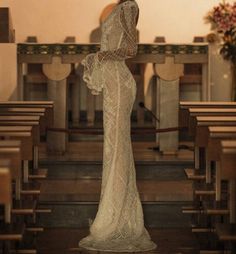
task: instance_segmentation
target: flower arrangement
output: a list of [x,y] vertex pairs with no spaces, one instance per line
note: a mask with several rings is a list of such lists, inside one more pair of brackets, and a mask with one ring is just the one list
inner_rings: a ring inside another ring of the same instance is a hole
[[205,17],[206,22],[211,24],[211,29],[219,36],[221,41],[222,41],[222,47],[220,51],[224,58],[228,60],[232,61],[232,63],[236,64],[236,2],[232,4],[227,3],[224,1],[217,6],[216,6],[207,14],[206,19]]
[[223,2],[213,8],[207,15],[205,19],[207,23],[211,23],[211,29],[216,33],[212,34],[208,34],[207,38],[209,42],[213,42],[217,40],[217,38],[220,43],[220,53],[224,59],[231,61],[232,71],[232,100],[236,102],[236,1],[232,4],[227,3],[223,0]]

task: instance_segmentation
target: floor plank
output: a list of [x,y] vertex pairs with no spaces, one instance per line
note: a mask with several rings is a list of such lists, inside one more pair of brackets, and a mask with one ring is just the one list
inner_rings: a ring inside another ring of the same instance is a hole
[[[43,201],[55,201],[59,202],[68,201],[75,201],[79,202],[83,201],[98,202],[100,197],[101,180],[80,180],[46,180],[42,182],[40,200]],[[192,185],[191,181],[167,181],[145,180],[138,180],[137,184],[142,202],[158,202],[179,201],[184,202],[193,200],[192,192]]]

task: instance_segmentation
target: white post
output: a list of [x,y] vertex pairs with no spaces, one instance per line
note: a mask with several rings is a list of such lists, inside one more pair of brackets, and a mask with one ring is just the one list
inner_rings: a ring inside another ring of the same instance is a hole
[[58,128],[64,130],[61,132],[48,132],[48,152],[53,153],[62,154],[66,152],[67,145],[68,139],[68,134],[66,131],[68,124],[67,89],[68,91],[67,84],[67,78],[71,71],[71,64],[63,64],[60,56],[53,56],[51,64],[43,64],[43,70],[44,74],[48,77],[48,99],[54,101],[54,128]]

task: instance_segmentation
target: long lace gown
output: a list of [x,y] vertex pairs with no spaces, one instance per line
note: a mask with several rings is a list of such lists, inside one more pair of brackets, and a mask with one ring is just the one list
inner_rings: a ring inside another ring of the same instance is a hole
[[100,94],[103,89],[103,113],[104,133],[103,164],[102,183],[100,201],[97,214],[95,219],[90,227],[90,234],[79,242],[79,246],[91,250],[121,252],[128,252],[154,250],[156,247],[155,243],[151,241],[149,234],[145,228],[143,217],[143,212],[138,191],[137,191],[134,161],[131,143],[130,128],[130,117],[136,94],[136,84],[131,73],[125,63],[125,59],[132,57],[136,54],[137,49],[136,38],[136,20],[138,13],[138,7],[136,2],[130,0],[118,5],[106,19],[102,25],[102,31],[101,50],[95,54],[90,54],[81,62],[84,66],[84,79],[94,95]]

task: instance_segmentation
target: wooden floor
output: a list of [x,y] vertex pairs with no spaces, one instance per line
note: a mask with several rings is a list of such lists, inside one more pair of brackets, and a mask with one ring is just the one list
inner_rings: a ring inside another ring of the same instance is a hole
[[[90,141],[82,141],[80,142],[72,142],[68,143],[68,148],[66,154],[51,155],[47,153],[46,147],[45,143],[40,146],[40,160],[45,160],[68,161],[102,161],[103,149],[103,141],[98,142]],[[151,162],[164,161],[162,162],[169,161],[193,161],[193,151],[188,149],[180,149],[176,155],[163,155],[159,152],[152,149],[152,148],[157,146],[155,142],[134,142],[132,143],[134,158],[135,161]],[[192,143],[181,143],[181,145],[188,146],[192,149]]]
[[[51,201],[53,196],[53,201],[58,202],[66,201],[71,202],[98,202],[100,197],[101,180],[90,179],[86,180],[47,180],[43,182],[41,190],[40,200],[45,201],[43,202]],[[143,180],[138,180],[137,184],[142,202],[160,202],[165,201],[165,202],[178,200],[184,202],[193,200],[192,187],[192,183],[189,181],[169,181]]]
[[[52,155],[48,154],[45,144],[40,144],[40,162],[46,165],[49,164],[53,167],[49,170],[61,170],[62,177],[51,172],[51,177],[42,184],[41,194],[40,199],[42,203],[60,205],[57,207],[72,203],[71,207],[76,210],[72,205],[76,205],[82,202],[93,202],[98,203],[99,199],[101,183],[101,179],[97,177],[102,165],[103,149],[103,141],[91,141],[69,142],[66,154]],[[148,179],[144,178],[147,169],[146,165],[152,167],[158,165],[162,170],[162,165],[175,165],[184,162],[193,163],[193,158],[192,143],[183,143],[180,145],[189,146],[191,149],[180,149],[176,155],[164,155],[159,152],[152,149],[157,144],[154,142],[138,142],[132,142],[135,163],[143,167],[137,170],[142,172],[141,179],[137,179],[137,184],[142,202],[153,202],[157,205],[161,202],[176,202],[176,200],[183,202],[192,200],[192,184],[184,179],[180,181],[177,179],[161,180],[151,174]],[[62,229],[58,223],[56,227],[46,228],[44,233],[40,234],[37,240],[37,249],[39,254],[95,253],[102,253],[83,250],[77,247],[79,240],[88,234],[88,228],[77,228],[63,227]],[[157,250],[144,253],[175,254],[193,254],[198,253],[198,243],[195,237],[191,232],[190,228],[183,227],[179,228],[172,228],[164,226],[161,228],[152,228],[148,229],[153,240],[158,245]],[[76,170],[86,165],[86,169],[97,162],[99,169],[95,170],[96,173],[94,178],[88,179],[81,177],[68,165],[75,165]],[[70,170],[72,170],[70,176],[65,178]],[[55,219],[60,219],[60,215],[55,215]],[[167,216],[162,216],[165,218],[174,219]],[[60,162],[62,167],[58,169]],[[70,177],[75,175],[75,179]],[[180,220],[179,224],[183,223]]]
[[[91,253],[108,253],[106,252],[101,252],[82,250],[78,245],[79,240],[88,235],[88,229],[49,229],[39,237],[37,242],[39,254],[56,254]],[[189,229],[148,229],[152,239],[157,245],[157,249],[149,252],[145,252],[146,254],[150,253],[165,254],[193,254],[198,253],[198,244],[196,240],[193,236]],[[60,239],[60,241],[57,240]]]

